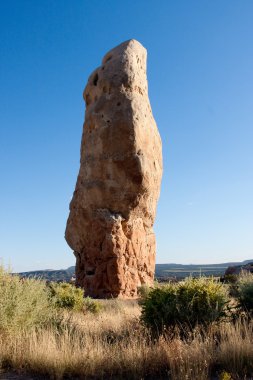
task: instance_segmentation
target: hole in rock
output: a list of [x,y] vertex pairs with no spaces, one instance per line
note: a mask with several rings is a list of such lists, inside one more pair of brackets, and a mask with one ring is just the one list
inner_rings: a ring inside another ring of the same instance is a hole
[[91,98],[89,94],[86,94],[85,99],[87,107],[91,102]]
[[120,106],[122,104],[119,102],[118,101],[117,106]]
[[93,84],[96,86],[97,86],[98,78],[98,74],[96,73],[93,80]]
[[86,270],[86,275],[89,276],[94,276],[95,274],[95,269],[88,269],[90,270]]

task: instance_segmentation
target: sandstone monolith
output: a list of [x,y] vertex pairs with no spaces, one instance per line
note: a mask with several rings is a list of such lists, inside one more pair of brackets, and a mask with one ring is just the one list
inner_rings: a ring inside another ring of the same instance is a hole
[[70,207],[65,236],[76,257],[76,283],[85,289],[85,294],[96,298],[125,297],[136,297],[138,287],[144,284],[151,285],[154,277],[156,246],[153,228],[162,174],[162,150],[160,137],[149,102],[146,72],[146,50],[137,40],[129,40],[109,51],[103,59],[102,65],[93,72],[89,78],[84,93],[86,109],[81,146],[80,170]]

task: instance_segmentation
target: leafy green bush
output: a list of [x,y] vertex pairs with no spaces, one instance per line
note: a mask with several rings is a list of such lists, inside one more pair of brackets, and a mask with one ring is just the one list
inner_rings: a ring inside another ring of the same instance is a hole
[[56,312],[49,300],[45,282],[33,279],[21,279],[17,276],[12,275],[6,271],[0,265],[0,330],[9,332],[43,325],[54,322],[57,322],[58,317]]
[[253,275],[252,273],[243,271],[239,276],[238,283],[237,294],[238,292],[238,297],[241,307],[247,311],[252,312],[253,310]]
[[82,310],[84,303],[84,293],[83,289],[77,288],[73,285],[68,283],[53,283],[53,282],[48,285],[50,299],[53,304],[54,305],[58,308],[64,308],[72,310],[78,311]]
[[226,304],[228,303],[228,298],[226,288],[220,283],[216,282],[212,279],[207,279],[202,277],[197,279],[189,278],[183,282],[176,284],[170,284],[152,289],[145,298],[141,301],[142,310],[141,319],[147,326],[160,333],[166,328],[177,325],[182,326],[186,324],[192,327],[198,324],[207,324],[220,318],[225,315]]

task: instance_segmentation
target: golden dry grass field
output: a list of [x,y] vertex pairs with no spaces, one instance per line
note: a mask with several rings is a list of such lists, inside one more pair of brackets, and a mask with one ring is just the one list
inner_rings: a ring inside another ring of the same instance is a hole
[[[181,311],[182,320],[176,319],[176,324],[172,325],[158,334],[150,331],[143,321],[143,301],[114,299],[108,300],[93,300],[83,297],[83,291],[69,284],[46,283],[35,279],[22,279],[7,272],[0,266],[0,379],[21,379],[25,380],[40,379],[136,379],[207,380],[207,379],[232,380],[253,379],[253,325],[251,314],[235,308],[235,314],[226,315],[217,321],[190,328],[182,324],[185,317],[186,303]],[[193,296],[204,296],[203,301],[208,309],[209,302],[203,290],[208,289],[210,296],[216,291],[226,294],[230,285],[224,285],[201,277],[199,280],[190,280],[179,285],[156,286],[148,295],[156,295],[151,304],[151,322],[157,320],[158,313],[163,319],[173,303],[167,301],[159,304],[159,297],[167,292],[172,295],[175,286],[182,291],[184,284],[189,285],[186,289],[188,293],[188,301],[193,302],[189,295],[194,286],[198,286]],[[241,283],[248,305],[252,305],[253,275],[247,274],[242,276]],[[205,316],[207,310],[202,302],[200,311]],[[230,304],[237,301],[230,296]]]
[[238,321],[234,324],[229,323],[213,324],[206,331],[199,329],[180,338],[179,334],[166,334],[158,339],[152,339],[149,333],[139,322],[140,309],[136,301],[102,301],[103,309],[98,315],[77,313],[65,313],[64,322],[61,329],[50,328],[36,329],[9,334],[0,333],[0,359],[2,368],[6,370],[14,369],[19,374],[25,373],[33,374],[33,380],[39,376],[49,379],[60,379],[64,378],[77,379],[171,379],[176,380],[191,379],[206,380],[217,375],[216,379],[246,379],[246,373],[253,369],[253,323]]

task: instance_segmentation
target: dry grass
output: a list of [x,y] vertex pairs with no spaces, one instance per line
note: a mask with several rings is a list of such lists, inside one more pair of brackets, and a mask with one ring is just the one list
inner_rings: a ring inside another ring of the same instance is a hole
[[193,333],[186,333],[184,338],[180,338],[179,334],[169,334],[157,340],[152,339],[148,332],[139,323],[140,310],[136,302],[113,301],[103,301],[103,310],[99,315],[85,314],[66,314],[64,323],[60,329],[46,328],[6,335],[2,333],[0,337],[0,361],[3,368],[12,368],[18,371],[43,375],[47,378],[58,379],[66,378],[99,379],[139,379],[148,378],[182,380],[190,379],[198,380],[211,378],[211,374],[219,373],[223,370],[231,373],[234,379],[242,379],[253,375],[253,330],[251,322],[239,321],[234,324],[230,323],[224,323],[218,326],[213,325],[206,331],[196,329]]

